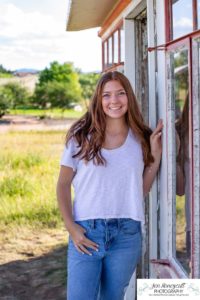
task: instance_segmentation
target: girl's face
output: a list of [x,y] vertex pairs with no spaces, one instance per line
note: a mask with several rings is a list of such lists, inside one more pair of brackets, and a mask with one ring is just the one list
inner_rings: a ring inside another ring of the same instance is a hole
[[124,118],[126,113],[128,109],[128,99],[125,91],[119,81],[115,80],[112,80],[107,82],[104,86],[102,93],[102,104],[103,110],[107,117],[114,119],[119,119]]

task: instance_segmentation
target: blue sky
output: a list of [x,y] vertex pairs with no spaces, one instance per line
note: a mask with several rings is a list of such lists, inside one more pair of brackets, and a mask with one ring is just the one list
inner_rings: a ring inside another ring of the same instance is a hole
[[50,62],[56,60],[62,63],[68,61],[73,62],[75,66],[85,72],[90,71],[101,70],[101,42],[97,35],[98,28],[76,32],[66,32],[66,20],[68,0],[34,0],[30,1],[26,0],[0,0],[0,64],[9,69],[14,70],[20,68],[29,68],[42,69],[50,64]]

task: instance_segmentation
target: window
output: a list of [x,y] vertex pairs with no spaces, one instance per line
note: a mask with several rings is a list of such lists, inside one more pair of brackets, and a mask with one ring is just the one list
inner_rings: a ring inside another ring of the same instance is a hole
[[173,0],[172,3],[172,25],[173,23],[172,33],[173,39],[175,39],[188,33],[193,31],[193,17],[192,4],[192,0]]
[[167,41],[176,39],[186,35],[200,28],[200,0],[165,0],[166,2],[166,11],[167,21],[166,25],[167,35]]
[[189,277],[191,273],[191,216],[192,198],[191,194],[192,178],[192,164],[191,159],[192,139],[190,134],[191,126],[190,92],[189,67],[189,52],[188,41],[183,41],[183,43],[168,48],[167,60],[170,76],[168,112],[168,117],[171,121],[171,128],[168,128],[168,136],[171,143],[171,147],[168,146],[169,156],[169,168],[168,181],[172,181],[168,189],[168,194],[171,193],[172,209],[172,254],[175,260]]
[[200,114],[199,99],[199,79],[200,69],[199,65],[200,57],[199,47],[200,35],[200,31],[196,31],[189,34],[189,35],[170,42],[167,46],[167,53],[166,57],[167,61],[168,87],[167,89],[168,93],[167,97],[168,101],[167,117],[169,124],[167,130],[168,142],[167,146],[168,158],[168,199],[171,204],[172,219],[170,235],[172,243],[171,255],[177,265],[177,268],[183,272],[189,277],[198,277],[200,273],[199,264],[199,245],[198,245],[200,229],[199,227],[200,221],[199,197],[200,193],[198,188],[200,180],[199,174],[200,160],[200,139],[199,130],[200,122],[199,118]]
[[119,61],[119,31],[115,31],[117,32],[114,32],[114,63],[118,63]]
[[121,28],[120,33],[120,51],[121,49],[120,54],[120,61],[124,61],[125,59],[125,41],[124,30],[125,29]]
[[175,134],[176,162],[175,160],[174,165],[176,176],[176,185],[175,206],[174,221],[176,224],[175,232],[176,240],[174,247],[176,250],[174,254],[177,259],[181,264],[187,273],[190,274],[191,256],[191,197],[190,193],[191,173],[190,171],[191,167],[191,159],[190,150],[191,141],[189,138],[189,81],[188,58],[188,50],[184,49],[176,52],[172,55],[173,66],[172,64],[174,81],[173,84],[175,108]]
[[112,53],[113,55],[112,50],[112,35],[108,40],[108,66],[111,66],[112,64],[112,60],[113,56]]
[[103,70],[105,70],[109,68],[111,68],[124,63],[124,46],[125,48],[124,41],[124,33],[123,26],[120,24],[112,33],[112,34],[103,41],[103,48],[102,46],[103,52]]
[[107,41],[103,44],[104,48],[103,46],[104,60],[104,64],[107,65],[108,63],[108,56],[107,58],[108,53],[107,49],[108,45]]

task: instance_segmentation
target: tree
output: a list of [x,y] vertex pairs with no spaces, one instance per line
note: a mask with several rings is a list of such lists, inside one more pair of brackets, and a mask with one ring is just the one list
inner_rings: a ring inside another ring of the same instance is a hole
[[27,103],[29,100],[29,95],[27,90],[25,89],[27,88],[22,87],[17,83],[12,83],[7,83],[6,85],[0,86],[0,117],[1,117],[11,109],[21,105],[27,104]]
[[18,106],[24,105],[28,104],[29,100],[29,93],[27,89],[19,84],[20,83],[15,82],[11,82],[4,85],[4,93],[8,95],[9,93],[10,104],[10,108],[15,108]]
[[12,72],[4,68],[2,64],[0,64],[0,78],[3,77],[12,77]]
[[0,86],[0,118],[7,113],[10,107],[10,105],[12,97],[11,93],[7,90],[6,90],[4,86]]
[[80,99],[80,93],[74,92],[73,88],[68,88],[68,87],[65,83],[61,82],[53,81],[49,81],[40,86],[38,85],[36,88],[33,100],[34,103],[36,103],[43,108],[48,107],[46,106],[55,107],[59,107],[65,109],[65,108],[69,108],[72,101],[73,99],[73,102],[78,102]]
[[80,84],[78,79],[78,75],[75,71],[72,63],[68,63],[60,64],[57,62],[52,62],[49,68],[45,68],[39,75],[39,81],[36,86],[35,93],[33,99],[34,103],[39,105],[45,108],[49,103],[53,107],[59,107],[64,108],[69,107],[69,102],[76,102],[80,101],[81,97],[81,89]]
[[99,80],[100,74],[96,73],[80,73],[79,76],[79,81],[81,85],[82,91],[82,96],[85,101],[86,107],[88,102],[91,98],[93,94],[98,80]]

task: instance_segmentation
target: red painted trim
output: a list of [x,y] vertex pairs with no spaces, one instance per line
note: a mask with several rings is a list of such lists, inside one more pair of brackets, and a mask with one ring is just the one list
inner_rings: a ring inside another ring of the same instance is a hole
[[124,62],[119,62],[121,63],[115,63],[111,66],[110,67],[106,67],[104,70],[103,68],[103,72],[114,71],[115,70],[120,66],[124,66]]
[[188,48],[189,46],[189,37],[191,36],[186,36],[188,37],[180,38],[179,39],[169,42],[166,46],[166,51],[168,51],[178,48],[183,45],[187,45]]
[[[109,49],[108,42],[109,38],[112,38],[112,65],[115,66],[116,66],[116,63],[114,63],[114,34],[117,30],[118,32],[118,63],[121,64],[120,59],[121,61],[121,29],[123,25],[123,20],[121,20],[115,27],[108,37],[106,39],[102,40],[102,44],[107,43],[107,64],[105,64],[105,61],[103,61],[102,66],[102,70],[103,70],[107,69],[107,66],[109,63]],[[103,53],[104,53],[104,46],[102,49]],[[104,56],[105,54],[103,54],[103,58]],[[109,70],[110,67],[108,67]]]
[[148,51],[152,52],[150,51],[159,50],[163,50],[168,51],[170,49],[177,48],[177,46],[182,44],[183,42],[189,38],[194,38],[199,36],[200,34],[200,29],[198,29],[198,30],[181,37],[180,37],[165,44],[159,45],[155,47],[150,47],[149,46]]
[[120,14],[132,1],[133,0],[122,0],[124,1],[119,1],[118,3],[112,12],[108,17],[103,23],[101,28],[99,32],[99,36],[101,37],[106,31],[110,26],[116,19]]
[[172,278],[172,277],[169,271],[170,270],[178,277],[176,278],[180,278],[180,274],[179,274],[174,266],[169,259],[151,259],[150,262],[153,266],[160,279],[163,278]]
[[[103,38],[102,37],[102,41],[104,41],[108,39],[113,33],[120,29],[121,29],[121,28],[123,25],[123,19],[122,19],[113,27],[112,31],[110,31],[109,35],[107,37]],[[98,32],[98,36],[101,37],[99,34]]]
[[104,49],[104,43],[102,42],[101,46],[102,44],[102,71],[104,69],[105,59],[104,54],[105,56]]
[[172,11],[171,0],[165,0],[165,39],[166,43],[170,41],[171,39],[172,33],[171,35],[172,29]]
[[197,30],[198,26],[198,22],[197,9],[197,0],[193,0],[193,29],[194,31]]

